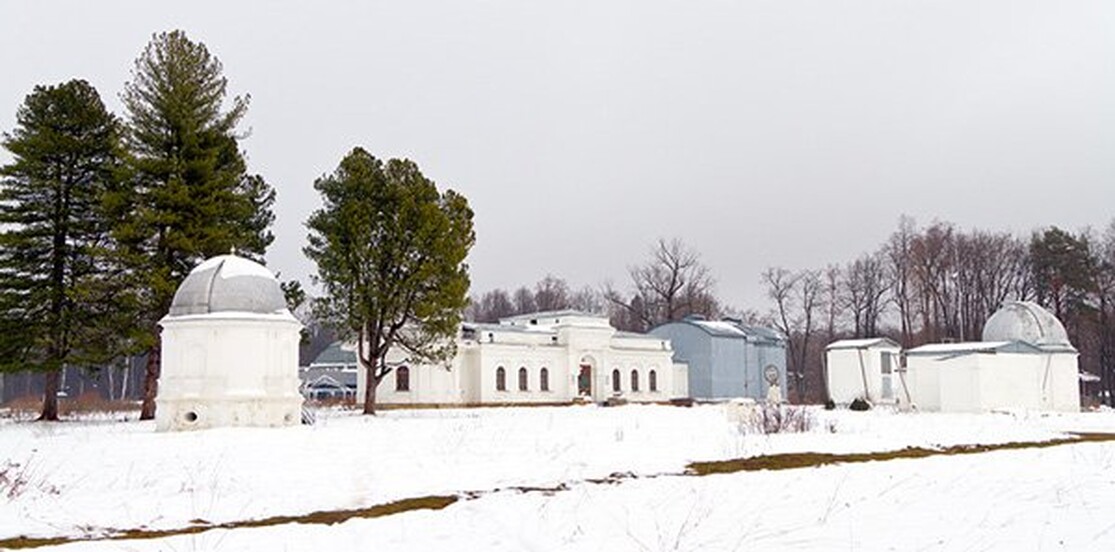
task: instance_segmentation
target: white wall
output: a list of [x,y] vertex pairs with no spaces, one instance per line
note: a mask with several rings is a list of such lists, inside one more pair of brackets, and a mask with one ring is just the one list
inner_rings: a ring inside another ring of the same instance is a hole
[[897,373],[899,366],[899,348],[890,346],[859,349],[845,348],[826,350],[826,375],[830,397],[836,404],[849,404],[857,398],[863,398],[874,403],[883,401],[882,364],[881,355],[885,352],[891,355],[891,383],[892,396],[885,399],[892,399],[900,394],[901,386]]
[[920,355],[908,357],[907,362],[915,405],[921,410],[951,412],[983,412],[1000,409],[1052,410],[1072,412],[1079,411],[1079,388],[1077,382],[1077,366],[1075,353],[1000,353],[976,353],[953,357]]
[[938,360],[932,367],[937,371],[939,390],[939,410],[946,412],[981,412],[981,385],[980,362],[985,355],[974,354],[948,359]]
[[1080,390],[1078,360],[1077,353],[1050,353],[1051,391],[1052,396],[1051,403],[1051,410],[1066,412],[1080,412]]
[[[396,392],[395,374],[389,375],[377,388],[377,402],[385,404],[514,404],[561,403],[573,401],[578,395],[577,379],[582,358],[590,358],[593,366],[592,400],[601,401],[617,395],[634,402],[659,402],[686,395],[685,387],[678,393],[671,348],[663,340],[613,336],[611,327],[560,327],[556,333],[491,330],[492,338],[488,338],[488,329],[478,332],[475,340],[458,340],[458,353],[447,372],[442,366],[410,365],[410,391]],[[505,369],[505,390],[497,390],[496,374],[499,367]],[[620,370],[620,393],[612,391],[612,369]],[[527,390],[519,390],[519,368],[527,369]],[[540,374],[543,367],[548,370],[549,390],[541,390]],[[363,397],[365,379],[363,370],[358,376],[358,401]],[[391,351],[387,361],[394,364],[405,360],[405,356]],[[639,390],[633,390],[631,376],[633,370],[638,373]],[[656,373],[657,389],[650,391],[650,370]],[[550,336],[561,336],[556,341]]]
[[279,426],[300,424],[301,396],[299,392],[298,361],[299,323],[292,316],[217,313],[163,318],[160,390],[157,400],[156,427],[158,431],[196,429],[229,426]]
[[939,358],[920,355],[907,356],[906,363],[907,370],[906,379],[910,391],[912,404],[920,411],[941,411],[940,379],[938,367]]

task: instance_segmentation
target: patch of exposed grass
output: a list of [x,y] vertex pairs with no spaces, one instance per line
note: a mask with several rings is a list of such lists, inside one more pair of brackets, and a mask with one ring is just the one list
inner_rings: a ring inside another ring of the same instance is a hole
[[982,453],[1007,450],[1042,448],[1086,442],[1115,441],[1115,434],[1099,433],[1074,433],[1072,437],[1036,442],[1011,442],[999,444],[958,445],[940,448],[910,447],[898,450],[877,452],[838,454],[810,452],[778,454],[710,462],[692,462],[687,467],[687,473],[691,475],[706,475],[747,471],[796,469],[835,464],[922,458],[926,457]]
[[230,529],[263,527],[295,523],[331,525],[357,518],[376,518],[416,510],[440,510],[460,500],[457,496],[430,496],[402,500],[358,509],[314,512],[302,515],[276,516],[260,519],[211,524],[196,519],[193,526],[181,528],[160,530],[140,529],[117,531],[108,531],[106,535],[87,537],[52,537],[48,538],[20,537],[0,540],[0,549],[29,549],[81,541],[120,540],[144,540],[199,533],[215,529]]
[[79,539],[64,537],[37,538],[27,537],[15,537],[15,538],[0,540],[0,549],[26,549],[65,544]]

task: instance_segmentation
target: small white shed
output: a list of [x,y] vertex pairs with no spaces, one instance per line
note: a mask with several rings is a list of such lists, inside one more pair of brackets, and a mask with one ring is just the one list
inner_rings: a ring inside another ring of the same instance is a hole
[[826,380],[830,399],[837,404],[846,405],[858,398],[872,403],[895,402],[905,396],[904,382],[899,377],[901,346],[891,338],[878,337],[835,341],[826,347]]

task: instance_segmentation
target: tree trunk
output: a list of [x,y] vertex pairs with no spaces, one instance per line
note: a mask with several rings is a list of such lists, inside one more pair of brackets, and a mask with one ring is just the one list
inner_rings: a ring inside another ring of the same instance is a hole
[[46,373],[45,380],[42,411],[38,421],[59,421],[58,402],[58,392],[60,387],[61,369],[57,369]]
[[161,363],[161,341],[156,341],[156,343],[148,352],[146,370],[144,381],[144,393],[140,416],[140,420],[147,420],[154,419],[156,410],[156,405],[155,401],[157,394]]
[[115,365],[109,364],[103,368],[107,381],[107,390],[108,400],[111,402],[115,400],[115,383],[113,377],[113,373],[115,370]]
[[131,377],[131,368],[133,361],[132,356],[127,356],[123,372],[121,390],[120,396],[121,400],[128,400],[128,387]]
[[365,367],[366,373],[366,383],[365,390],[363,414],[368,415],[375,415],[376,388],[378,387],[379,381],[375,374],[375,366],[371,364]]

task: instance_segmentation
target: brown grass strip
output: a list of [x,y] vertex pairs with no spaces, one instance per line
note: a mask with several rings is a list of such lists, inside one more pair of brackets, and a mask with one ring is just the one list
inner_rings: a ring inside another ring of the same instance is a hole
[[415,510],[440,510],[458,501],[458,496],[430,496],[426,497],[406,499],[359,509],[314,512],[302,515],[284,516],[276,516],[268,518],[211,524],[200,520],[195,520],[195,525],[183,528],[159,530],[141,529],[118,531],[109,531],[103,535],[83,537],[56,537],[44,538],[22,537],[0,540],[0,549],[28,549],[83,541],[124,540],[143,540],[193,534],[219,529],[254,528],[297,523],[331,525],[357,518],[377,518]]
[[984,453],[1005,450],[1012,450],[1050,447],[1085,442],[1115,441],[1115,434],[1101,433],[1072,433],[1073,437],[1063,438],[1037,442],[1012,442],[997,444],[958,445],[940,448],[908,447],[900,450],[876,452],[839,454],[809,452],[777,454],[718,461],[689,463],[686,474],[699,476],[747,471],[796,469],[837,464],[923,458],[927,457]]

